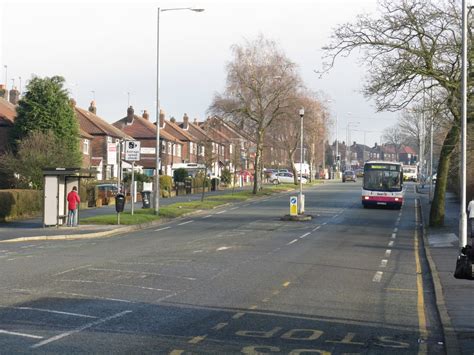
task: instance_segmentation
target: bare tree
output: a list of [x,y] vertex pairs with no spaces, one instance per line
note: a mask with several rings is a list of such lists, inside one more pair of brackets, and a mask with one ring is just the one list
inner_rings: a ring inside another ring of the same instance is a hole
[[430,225],[444,225],[445,191],[451,155],[459,140],[460,120],[460,101],[461,83],[460,78],[461,56],[461,6],[457,0],[448,0],[436,2],[425,0],[380,0],[379,5],[380,15],[377,19],[366,15],[358,16],[356,22],[340,25],[333,33],[331,43],[325,47],[328,69],[333,66],[337,57],[350,55],[353,50],[358,49],[362,55],[361,59],[370,67],[363,93],[374,99],[378,110],[400,110],[411,104],[421,101],[424,93],[432,89],[441,98],[453,121],[445,138],[440,155],[436,187],[430,214]]
[[283,116],[301,84],[301,79],[297,72],[296,67],[277,46],[275,42],[260,36],[253,42],[248,41],[243,45],[236,45],[232,46],[233,59],[227,66],[227,81],[225,91],[221,94],[216,94],[209,111],[237,124],[244,132],[255,138],[256,146],[255,163],[255,176],[253,190],[254,195],[260,189],[263,170],[262,155],[266,129],[279,117]]
[[406,138],[403,133],[399,125],[395,124],[396,125],[386,128],[383,132],[382,139],[383,139],[385,143],[390,145],[394,147],[396,156],[396,159],[398,159],[401,147],[406,143]]

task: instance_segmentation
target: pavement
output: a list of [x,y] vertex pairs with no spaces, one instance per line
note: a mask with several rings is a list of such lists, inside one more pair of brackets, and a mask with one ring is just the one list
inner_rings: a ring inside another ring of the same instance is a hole
[[[459,251],[459,200],[453,193],[447,192],[445,207],[445,223],[443,227],[429,227],[429,217],[430,205],[428,184],[424,188],[418,187],[418,195],[421,203],[425,233],[424,241],[426,254],[432,273],[437,304],[442,324],[448,354],[474,354],[474,306],[473,302],[474,290],[474,280],[467,280],[457,279],[453,276],[456,262]],[[468,233],[468,242],[472,243],[471,239]]]
[[[105,237],[124,232],[142,229],[150,226],[150,224],[160,224],[164,221],[157,221],[141,225],[131,226],[107,225],[89,225],[80,223],[75,227],[60,226],[58,227],[43,227],[42,217],[27,219],[3,223],[0,223],[0,241],[13,240],[21,240],[68,239],[92,237]],[[97,208],[92,208],[84,209],[79,211],[79,221],[84,218],[101,215],[115,214],[115,205],[110,205]],[[160,199],[160,205],[165,206],[173,203],[193,201],[201,199],[201,193],[186,195],[181,195],[170,198],[164,198]],[[230,189],[216,191],[206,192],[206,197],[231,193]],[[142,209],[142,202],[139,202],[134,205],[135,210]],[[235,189],[236,192],[250,189],[251,186],[244,187]],[[125,211],[131,211],[131,204],[129,203],[125,206]]]

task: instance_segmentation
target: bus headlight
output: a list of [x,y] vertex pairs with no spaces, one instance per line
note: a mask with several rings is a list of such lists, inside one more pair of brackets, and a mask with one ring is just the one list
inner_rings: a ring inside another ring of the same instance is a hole
[[395,201],[399,201],[399,198],[395,198]]
[[365,200],[369,200],[369,196],[365,196],[364,198]]

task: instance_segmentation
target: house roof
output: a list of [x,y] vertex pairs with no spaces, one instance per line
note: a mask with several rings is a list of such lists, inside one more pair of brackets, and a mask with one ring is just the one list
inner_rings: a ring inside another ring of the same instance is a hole
[[403,146],[401,150],[399,151],[402,153],[410,154],[415,155],[416,155],[416,151],[413,148],[409,146]]
[[[188,132],[194,136],[197,140],[198,141],[206,141],[211,140],[211,137],[196,123],[188,122],[188,126],[189,128]],[[179,123],[180,127],[183,123]]]
[[203,122],[202,124],[201,122],[201,128],[202,128],[206,131],[208,135],[210,135],[213,139],[222,144],[231,142],[231,139],[228,137],[223,133],[219,131],[207,122]]
[[182,141],[189,141],[196,142],[196,138],[192,135],[186,131],[182,129],[179,125],[170,121],[165,120],[165,125],[164,130],[177,138]]
[[87,110],[82,109],[78,107],[74,107],[75,112],[81,129],[87,133],[93,136],[101,135],[105,135],[117,138],[131,139],[131,137],[124,133],[119,129],[110,124],[95,114]]
[[80,137],[88,139],[90,139],[90,140],[94,138],[94,137],[86,132],[80,128],[79,129],[79,133]]
[[16,107],[7,100],[3,98],[0,97],[0,125],[8,126],[12,126],[14,122],[16,115]]
[[[151,122],[147,119],[133,114],[133,120],[131,124],[128,121],[127,116],[114,123],[113,122],[113,126],[119,129],[128,135],[136,139],[156,139],[156,125]],[[163,129],[160,129],[160,137],[164,139],[164,140],[173,141],[183,144],[179,139],[174,136]]]

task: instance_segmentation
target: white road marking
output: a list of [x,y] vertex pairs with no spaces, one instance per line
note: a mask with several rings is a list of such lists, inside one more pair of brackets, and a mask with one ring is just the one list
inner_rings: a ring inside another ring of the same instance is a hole
[[215,250],[217,251],[221,251],[226,250],[232,248],[230,247],[222,246],[224,247],[219,247],[219,248]]
[[69,269],[55,274],[52,276],[57,276],[70,272],[78,270],[92,266],[93,265],[89,264],[87,265],[86,265],[74,268]]
[[131,310],[127,310],[116,314],[87,324],[78,328],[58,335],[45,340],[38,343],[30,347],[33,348],[38,348],[42,346],[61,339],[71,335],[75,334],[92,327],[106,322],[113,319],[121,317],[127,314],[132,312]]
[[302,239],[311,234],[309,231],[308,233],[306,233],[298,238]]
[[188,341],[189,344],[197,344],[204,340],[207,336],[208,335],[203,335],[205,336],[197,336]]
[[59,294],[68,295],[76,297],[80,297],[91,298],[106,300],[110,301],[126,303],[134,303],[136,302],[128,300],[113,298],[103,297],[99,296],[89,295],[78,293],[58,292],[57,293]]
[[392,233],[391,238],[394,239],[396,238],[396,233]]
[[316,231],[322,227],[320,226],[318,226],[312,230],[313,232]]
[[212,215],[208,215],[201,218],[203,218],[204,219],[212,217]]
[[228,209],[230,210],[235,210],[239,208],[240,207],[234,207],[232,208]]
[[298,241],[298,239],[295,239],[290,242],[286,244],[289,245],[290,245]]
[[154,291],[163,291],[168,292],[172,290],[155,288],[140,286],[124,284],[108,282],[104,281],[100,281],[82,280],[72,280],[74,279],[69,280],[65,279],[67,280],[58,280],[61,282],[83,283],[85,283],[104,284],[108,285],[119,286],[134,288],[149,290]]
[[21,306],[15,307],[4,306],[0,306],[0,308],[12,309],[19,310],[26,310],[42,312],[49,313],[65,315],[79,317],[96,319],[99,317],[82,314],[68,312],[53,310],[40,308],[28,307]]
[[241,312],[239,312],[232,316],[232,319],[238,319],[245,315],[245,313]]
[[96,271],[107,271],[121,273],[139,274],[146,275],[160,276],[164,277],[175,278],[190,280],[196,280],[196,278],[189,277],[175,276],[158,273],[150,272],[139,271],[121,270],[117,269],[99,268],[90,268],[87,270]]
[[202,250],[197,250],[193,251],[193,253],[201,253],[204,251]]
[[227,326],[229,324],[227,323],[219,323],[211,329],[215,330],[219,330]]
[[380,267],[386,267],[388,262],[388,260],[384,259],[382,259],[380,265]]
[[391,251],[392,250],[388,249],[385,251],[385,257],[389,257],[391,255]]
[[178,224],[178,226],[180,226],[185,225],[193,222],[195,221],[192,220],[184,222]]
[[224,211],[220,211],[216,213],[216,215],[218,214],[222,214],[228,211],[226,210],[222,210]]
[[38,336],[24,333],[13,332],[0,329],[0,334],[6,334],[11,335],[24,337],[36,339],[40,339],[44,338],[42,336]]
[[383,275],[383,272],[379,271],[377,271],[374,276],[372,281],[375,282],[380,282]]
[[398,232],[398,228],[394,228],[393,232],[396,233]]
[[169,225],[168,227],[160,228],[161,229],[156,229],[155,232],[166,230],[171,228]]
[[326,225],[327,223],[328,222],[324,222],[323,224],[322,222],[322,226]]
[[394,245],[394,241],[390,241],[388,244],[389,247],[392,247]]
[[337,215],[335,215],[331,217],[333,219],[337,217]]

